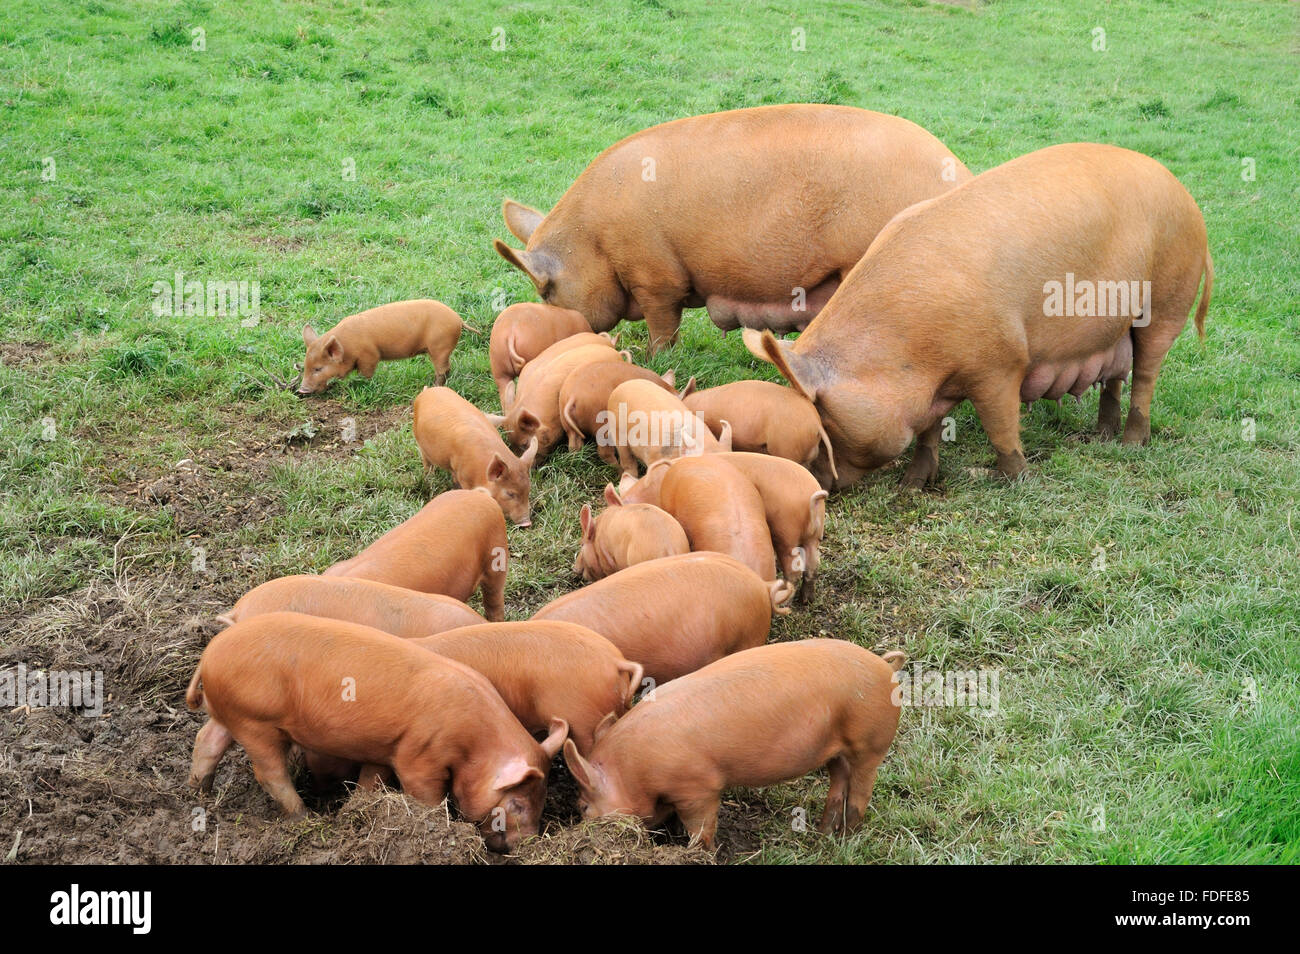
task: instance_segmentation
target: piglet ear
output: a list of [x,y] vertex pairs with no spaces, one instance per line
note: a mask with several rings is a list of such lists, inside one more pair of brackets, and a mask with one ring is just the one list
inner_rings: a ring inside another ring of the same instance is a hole
[[534,414],[526,409],[520,412],[517,421],[517,430],[522,433],[530,433],[538,429],[541,425],[540,419]]
[[540,744],[548,759],[553,759],[559,752],[568,739],[569,726],[566,720],[554,716],[549,723],[549,734]]
[[675,388],[676,378],[675,369],[670,369],[661,376],[661,379],[671,388]]
[[623,503],[612,483],[607,483],[604,490],[604,499],[607,505],[611,507],[622,507]]
[[580,521],[582,529],[582,534],[584,539],[591,539],[594,535],[591,531],[592,526],[590,505],[584,504],[580,511]]
[[325,354],[332,360],[337,360],[341,358],[343,354],[343,350],[341,344],[335,336],[331,334],[326,339],[324,347]]
[[682,390],[678,392],[678,398],[683,400],[696,391],[697,384],[695,377],[692,376]]
[[729,452],[733,450],[732,437],[733,439],[731,423],[726,420],[721,420],[721,432],[719,438],[719,443],[724,451]]
[[498,481],[507,473],[507,465],[503,458],[499,454],[495,454],[488,466],[486,475],[488,481]]
[[618,490],[621,495],[626,495],[631,488],[637,483],[637,478],[631,474],[626,473],[621,476]]
[[519,458],[521,463],[527,468],[531,467],[537,455],[539,444],[537,436],[533,436],[526,450]]
[[305,345],[310,346],[319,336],[310,325],[305,325],[303,328],[303,340]]
[[570,737],[564,744],[563,748],[565,763],[570,773],[581,788],[589,790],[592,788],[592,781],[593,773],[590,765],[580,754],[574,742]]
[[[616,713],[611,711],[598,723],[593,731],[593,741],[597,741],[614,725],[618,718]],[[637,668],[637,675],[641,674],[639,665]],[[639,678],[636,684],[639,689]]]
[[493,788],[500,791],[515,787],[533,778],[540,778],[544,777],[542,772],[521,757],[517,757],[501,766],[493,782]]
[[488,413],[484,413],[489,423],[496,427],[500,427],[504,426],[507,420],[507,416]]

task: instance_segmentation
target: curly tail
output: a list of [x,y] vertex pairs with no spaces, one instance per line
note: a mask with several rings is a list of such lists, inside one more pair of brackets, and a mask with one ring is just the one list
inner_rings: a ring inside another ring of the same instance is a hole
[[642,664],[627,660],[621,660],[616,664],[618,671],[629,675],[629,681],[624,700],[625,707],[631,707],[637,693],[641,687],[644,676],[644,669]]
[[1205,254],[1204,271],[1204,285],[1200,301],[1195,314],[1195,325],[1199,338],[1205,339],[1205,321],[1214,281],[1214,270],[1211,256],[1207,245]]
[[186,704],[188,709],[197,711],[204,705],[204,697],[202,689],[200,688],[201,672],[201,665],[196,667],[193,675],[186,690],[185,698]]
[[772,612],[776,615],[788,615],[791,611],[789,607],[784,605],[794,596],[796,589],[794,584],[784,580],[778,580],[768,584],[770,599],[772,607]]
[[884,653],[881,657],[891,668],[894,672],[898,672],[906,662],[907,658],[904,652],[896,650]]
[[820,420],[820,414],[819,412],[818,426],[818,430],[820,441],[824,445],[832,478],[838,482],[838,474],[835,463],[833,449],[829,438]]

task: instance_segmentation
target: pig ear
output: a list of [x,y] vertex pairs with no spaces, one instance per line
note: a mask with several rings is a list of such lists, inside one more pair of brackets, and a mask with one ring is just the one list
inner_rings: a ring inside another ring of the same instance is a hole
[[585,541],[591,539],[594,535],[592,531],[591,509],[590,505],[584,504],[580,511],[580,522],[582,530],[582,535]]
[[604,489],[604,499],[607,505],[611,507],[619,507],[623,506],[623,502],[619,496],[612,483],[607,483]]
[[688,396],[696,391],[697,385],[695,377],[692,376],[680,392],[678,392],[678,398],[683,400]]
[[521,241],[527,243],[532,234],[544,218],[544,213],[508,198],[503,201],[502,211],[505,223],[510,232]]
[[521,411],[517,420],[517,430],[524,433],[530,433],[540,428],[541,422],[539,418],[531,412],[527,410]]
[[524,251],[514,249],[498,239],[494,239],[494,247],[498,253],[511,264],[526,273],[536,286],[540,289],[548,282],[554,263],[550,256],[541,253]]
[[485,412],[485,416],[489,422],[491,424],[495,427],[500,427],[504,426],[507,420],[507,416],[488,413]]
[[745,345],[754,356],[774,364],[794,389],[811,401],[816,402],[817,388],[810,378],[806,365],[801,357],[790,351],[789,343],[776,338],[770,330],[759,331],[751,328],[745,328],[742,335]]
[[634,475],[625,473],[620,479],[618,490],[621,495],[626,495],[629,490],[637,483],[637,479]]
[[531,468],[538,452],[539,443],[538,438],[534,435],[530,441],[528,447],[520,457],[519,460],[526,468]]
[[331,334],[325,339],[324,350],[325,355],[332,360],[337,360],[342,357],[343,351],[340,343],[335,335]]
[[487,468],[487,479],[490,481],[498,481],[504,476],[507,471],[507,465],[503,458],[498,454],[494,454],[492,459]]
[[732,428],[728,420],[721,420],[721,432],[718,440],[720,445],[725,452],[732,452]]
[[670,369],[661,376],[661,379],[671,388],[675,388],[676,377],[675,373],[675,369]]
[[579,753],[574,742],[571,738],[565,741],[563,748],[565,762],[571,774],[580,787],[589,791],[593,788],[592,783],[593,773],[590,765]]
[[319,336],[310,325],[305,325],[302,332],[304,344],[310,346]]
[[568,722],[561,718],[555,717],[550,720],[548,736],[540,744],[549,759],[553,759],[559,752],[567,740],[569,729]]
[[543,772],[530,764],[521,757],[517,757],[500,768],[493,782],[493,789],[500,791],[512,788],[534,778],[544,778]]
[[[598,723],[593,731],[593,741],[597,741],[614,725],[617,720],[617,714],[611,711],[605,715],[603,719]],[[635,664],[635,672],[628,670],[631,674],[638,676],[634,685],[639,688],[640,682],[639,674],[641,671],[639,664]]]

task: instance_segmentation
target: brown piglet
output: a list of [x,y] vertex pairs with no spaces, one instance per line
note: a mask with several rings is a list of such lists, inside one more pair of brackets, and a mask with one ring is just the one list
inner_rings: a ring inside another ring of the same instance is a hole
[[368,579],[425,593],[440,593],[466,602],[475,589],[481,588],[485,615],[490,622],[504,620],[504,592],[509,555],[505,521],[500,507],[485,490],[453,490],[435,497],[408,520],[385,533],[356,556],[325,569],[324,575]]
[[440,468],[450,470],[458,487],[465,489],[485,489],[512,522],[521,527],[531,526],[530,494],[531,490],[530,468],[537,453],[537,439],[531,440],[527,449],[518,457],[506,446],[496,429],[485,414],[454,391],[446,387],[426,388],[414,401],[414,434],[425,469]]
[[[671,370],[661,377],[651,370],[632,364],[603,363],[575,370],[564,380],[559,393],[559,404],[561,411],[561,421],[567,436],[570,452],[579,450],[587,437],[596,438],[599,428],[598,417],[606,411],[610,393],[623,382],[635,379],[645,380],[670,392],[675,391],[675,373]],[[598,443],[597,451],[602,460],[612,466],[617,466],[617,450],[612,444]]]
[[786,582],[765,583],[751,569],[731,557],[716,553],[691,553],[638,563],[559,598],[535,613],[533,620],[560,620],[581,624],[605,636],[628,658],[643,664],[646,676],[660,683],[688,673],[728,654],[762,644],[768,637],[773,613],[784,615],[790,611],[781,605],[793,594],[793,588]]
[[617,350],[618,335],[611,335],[607,333],[580,332],[561,339],[546,348],[534,358],[526,362],[516,379],[508,385],[502,400],[503,411],[508,412],[515,402],[519,392],[544,375],[546,369],[552,362],[570,351],[593,345],[604,346]]
[[820,565],[820,548],[825,529],[827,492],[807,469],[786,458],[747,452],[733,452],[716,455],[746,476],[759,492],[778,561],[785,579],[799,588],[799,601],[805,604],[812,598],[815,579]]
[[461,318],[445,304],[430,298],[385,304],[347,317],[321,336],[308,325],[303,328],[303,338],[306,350],[298,393],[306,395],[320,392],[334,380],[345,377],[355,370],[365,378],[372,377],[379,361],[409,358],[424,353],[428,355],[436,370],[435,383],[440,386],[445,383],[449,370],[450,355],[458,342],[463,326]]
[[226,613],[216,619],[225,626],[271,612],[293,612],[342,620],[371,627],[404,638],[424,637],[446,630],[485,622],[484,618],[461,601],[445,595],[425,593],[364,579],[334,576],[293,575],[270,580],[249,591]]
[[481,624],[448,631],[412,643],[442,656],[461,662],[485,676],[525,728],[531,732],[546,731],[556,718],[565,721],[578,751],[585,754],[591,749],[595,727],[608,715],[622,716],[641,686],[643,671],[641,664],[627,660],[609,640],[584,626],[565,622],[522,621]]
[[775,580],[775,556],[763,499],[752,481],[730,463],[716,455],[685,458],[672,462],[663,478],[659,505],[676,519],[686,533],[692,549],[726,553],[746,564],[764,580]]
[[791,460],[811,469],[824,448],[827,470],[835,476],[833,451],[814,404],[801,394],[787,386],[759,380],[744,380],[696,391],[684,398],[685,406],[701,415],[714,435],[720,437],[724,421],[731,425],[732,450],[767,454]]
[[497,385],[501,406],[505,409],[507,388],[518,376],[526,364],[556,342],[579,333],[591,333],[591,327],[578,311],[533,302],[520,302],[508,306],[496,318],[491,328],[489,348],[489,358],[492,377]]
[[690,410],[676,394],[649,381],[634,379],[621,383],[611,391],[603,415],[598,415],[597,445],[615,447],[619,466],[623,474],[637,474],[639,461],[647,465],[659,460],[731,449],[730,437],[725,428],[721,439],[715,437],[706,424]]
[[257,781],[289,816],[301,816],[306,810],[290,776],[287,759],[291,744],[336,760],[391,767],[409,796],[435,807],[450,793],[463,817],[478,825],[490,850],[507,852],[523,837],[537,832],[551,760],[567,736],[567,726],[557,718],[540,745],[526,732],[487,679],[464,664],[433,654],[409,641],[356,624],[293,613],[268,613],[236,624],[216,635],[203,653],[186,692],[186,705],[193,710],[205,708],[210,718],[196,737],[189,783],[201,792],[210,792],[218,764],[232,741],[241,744],[251,761]]
[[819,829],[826,833],[853,831],[864,818],[879,768],[895,736],[900,715],[895,674],[906,659],[901,652],[887,653],[883,658],[842,639],[811,639],[761,646],[726,657],[698,671],[657,687],[653,701],[642,701],[620,720],[597,728],[595,748],[588,759],[566,742],[565,760],[578,786],[584,818],[626,813],[654,826],[676,814],[692,839],[709,849],[714,844],[721,793],[731,787],[763,787],[798,778],[825,765],[831,782]]
[[650,504],[625,504],[608,484],[605,491],[606,510],[593,519],[590,505],[583,505],[580,512],[582,543],[574,562],[574,573],[591,582],[638,563],[653,559],[688,553],[691,549],[685,532],[675,518],[657,506]]

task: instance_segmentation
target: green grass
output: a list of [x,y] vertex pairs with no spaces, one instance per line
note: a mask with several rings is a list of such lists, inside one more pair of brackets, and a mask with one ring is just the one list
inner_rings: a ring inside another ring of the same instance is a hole
[[[1296,130],[1300,127],[1299,8],[1287,2],[989,2],[972,9],[915,2],[708,4],[694,0],[614,0],[596,20],[587,4],[90,2],[12,0],[0,14],[0,342],[28,345],[34,360],[0,366],[0,588],[7,617],[20,618],[48,599],[123,575],[143,581],[189,558],[175,518],[112,491],[115,485],[158,477],[186,456],[205,465],[237,443],[294,429],[324,405],[258,386],[265,367],[284,377],[301,354],[300,331],[391,299],[436,296],[486,331],[496,297],[530,299],[532,287],[491,251],[504,195],[547,208],[596,153],[620,137],[669,118],[762,103],[825,100],[901,114],[933,131],[976,172],[1047,144],[1083,140],[1117,143],[1158,157],[1186,184],[1205,212],[1217,274],[1205,345],[1188,333],[1174,346],[1155,394],[1152,445],[1136,450],[1088,440],[1097,401],[1029,409],[1023,435],[1034,476],[1012,487],[979,474],[992,455],[968,406],[957,413],[958,441],[943,447],[941,491],[905,496],[888,470],[833,498],[820,599],[777,625],[781,639],[826,631],[879,650],[901,647],[928,669],[998,669],[1000,711],[908,708],[863,832],[839,842],[792,829],[793,809],[815,811],[826,782],[818,776],[740,797],[763,812],[760,861],[1291,862],[1300,861],[1300,595],[1296,508],[1300,479],[1300,203]],[[324,568],[418,507],[419,461],[401,410],[430,378],[428,362],[412,360],[338,387],[334,397],[361,422],[390,409],[400,422],[346,455],[304,453],[269,468],[222,473],[223,487],[276,501],[260,520],[203,529],[209,561],[220,564],[249,547],[260,556],[248,586],[276,573]],[[557,455],[539,471],[536,526],[516,532],[508,606],[515,617],[567,587],[580,503],[594,499],[609,475],[591,451]],[[180,270],[193,278],[260,282],[262,319],[155,317],[151,285]],[[650,363],[710,385],[773,373],[693,312],[678,347]],[[465,336],[449,383],[487,409],[494,404],[484,337]],[[806,30],[807,52],[791,51],[792,29]],[[645,327],[625,324],[639,355]],[[1105,29],[1107,50],[1093,51],[1095,27]]]

